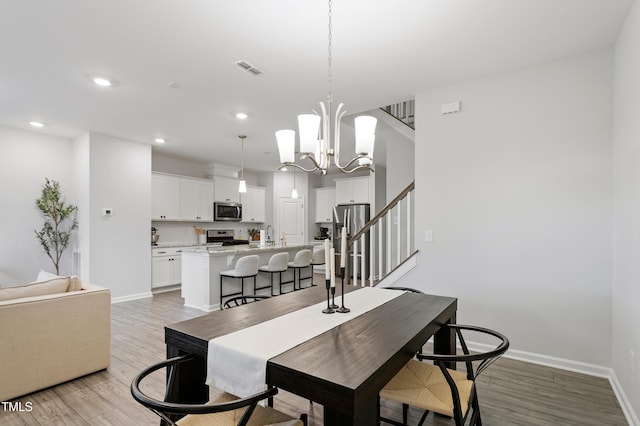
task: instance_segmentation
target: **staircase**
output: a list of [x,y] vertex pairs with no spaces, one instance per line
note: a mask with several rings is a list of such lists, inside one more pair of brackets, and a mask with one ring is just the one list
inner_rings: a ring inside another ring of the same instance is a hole
[[[347,248],[353,263],[346,266],[346,282],[356,285],[367,286],[374,286],[385,280],[384,286],[390,285],[415,266],[417,252],[413,232],[415,220],[413,199],[415,182],[412,182],[361,229],[347,240]],[[365,244],[369,235],[369,244]],[[365,259],[369,260],[368,268]]]
[[414,120],[415,116],[415,100],[410,100],[386,106],[387,107],[380,108],[387,113],[408,126],[412,129],[415,129],[415,124]]

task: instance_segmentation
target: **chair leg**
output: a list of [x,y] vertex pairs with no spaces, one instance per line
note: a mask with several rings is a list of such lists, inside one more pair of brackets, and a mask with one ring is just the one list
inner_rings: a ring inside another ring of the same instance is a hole
[[422,416],[418,424],[418,426],[422,426],[429,412],[430,411],[426,410],[425,411]]
[[273,272],[270,272],[270,280],[271,292],[271,296],[274,296],[273,283]]
[[472,402],[473,413],[472,414],[471,425],[483,426],[482,425],[482,423],[480,410],[479,403],[477,395],[477,392],[474,392],[474,394]]

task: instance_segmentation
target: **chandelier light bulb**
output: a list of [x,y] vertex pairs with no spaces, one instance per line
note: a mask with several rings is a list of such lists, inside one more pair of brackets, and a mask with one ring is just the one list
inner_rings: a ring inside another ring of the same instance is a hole
[[355,147],[356,153],[360,155],[368,155],[372,153],[375,139],[375,129],[377,122],[377,118],[370,116],[359,116],[354,119],[355,129],[355,139],[356,137]]
[[298,116],[298,122],[300,137],[300,153],[315,153],[318,143],[318,137],[321,118],[319,115],[311,114],[302,114]]
[[294,163],[295,159],[295,130],[286,129],[275,132],[280,156],[280,160],[282,164]]

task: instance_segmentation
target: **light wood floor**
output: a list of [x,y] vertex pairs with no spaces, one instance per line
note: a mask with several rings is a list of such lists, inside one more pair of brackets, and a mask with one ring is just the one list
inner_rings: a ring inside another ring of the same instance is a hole
[[[202,315],[201,311],[183,307],[178,291],[156,295],[152,298],[121,303],[112,305],[112,365],[106,370],[17,399],[24,408],[27,401],[33,406],[30,412],[9,412],[0,408],[0,425],[159,425],[158,418],[136,403],[130,395],[129,386],[133,376],[148,365],[164,359],[165,355],[163,325]],[[607,380],[503,358],[494,364],[480,377],[478,389],[484,425],[627,425],[626,421]],[[310,412],[310,425],[322,425],[322,407],[294,395],[281,391],[276,398],[275,407],[296,416],[303,412]],[[383,401],[381,411],[383,416],[401,419],[398,405]],[[163,388],[163,376],[150,377],[150,390],[160,395]],[[452,425],[449,419],[429,415],[427,425]],[[416,424],[421,413],[411,410],[412,424]]]

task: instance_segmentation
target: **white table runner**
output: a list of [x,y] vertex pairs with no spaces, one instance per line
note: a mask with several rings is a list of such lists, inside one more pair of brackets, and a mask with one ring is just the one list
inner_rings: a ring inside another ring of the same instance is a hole
[[[399,296],[405,292],[366,287],[359,290],[345,294],[345,305],[352,310],[348,313],[322,314],[322,310],[326,305],[326,301],[299,310],[209,341],[207,367],[207,384],[240,397],[252,395],[265,389],[267,360],[284,352],[333,328],[373,309]],[[336,298],[336,303],[341,299]]]

